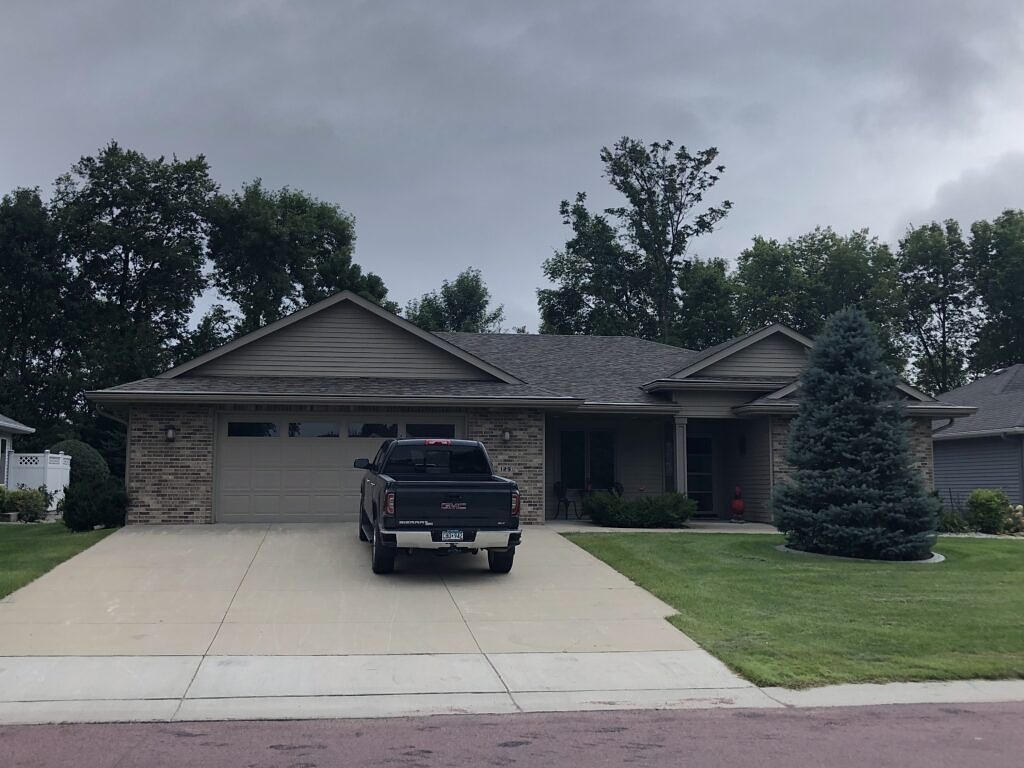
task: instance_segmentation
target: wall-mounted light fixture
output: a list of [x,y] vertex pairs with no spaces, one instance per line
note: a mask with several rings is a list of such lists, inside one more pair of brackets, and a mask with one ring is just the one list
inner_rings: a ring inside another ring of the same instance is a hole
[[502,439],[504,442],[508,442],[511,440],[512,434],[510,430],[506,429],[502,433]]
[[172,425],[169,425],[164,428],[166,440],[169,442],[175,441],[176,437],[176,427]]

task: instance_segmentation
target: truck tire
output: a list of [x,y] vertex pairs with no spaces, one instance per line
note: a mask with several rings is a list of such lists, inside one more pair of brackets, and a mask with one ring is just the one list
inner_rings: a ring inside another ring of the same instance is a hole
[[506,574],[511,571],[513,564],[515,551],[515,547],[510,547],[505,551],[496,551],[488,550],[488,564],[491,572],[501,574]]
[[360,541],[365,542],[369,541],[364,529],[364,526],[369,527],[369,521],[362,509],[362,505],[360,507],[358,529],[358,536]]
[[379,532],[375,525],[373,532],[373,538],[371,544],[371,568],[373,573],[381,575],[392,573],[394,569],[395,559],[395,549],[381,544]]

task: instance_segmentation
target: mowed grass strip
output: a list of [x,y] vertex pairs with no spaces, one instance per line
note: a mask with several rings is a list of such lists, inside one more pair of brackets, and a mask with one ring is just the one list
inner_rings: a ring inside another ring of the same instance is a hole
[[782,536],[745,534],[587,533],[567,537],[680,611],[669,621],[739,673],[757,684],[799,688],[837,683],[1024,678],[1024,540],[940,539],[935,549],[947,558],[942,564],[893,564],[836,560],[777,552]]
[[113,532],[112,529],[77,533],[71,532],[61,523],[40,523],[36,524],[10,524],[0,525],[0,599],[32,581],[62,562],[86,549]]

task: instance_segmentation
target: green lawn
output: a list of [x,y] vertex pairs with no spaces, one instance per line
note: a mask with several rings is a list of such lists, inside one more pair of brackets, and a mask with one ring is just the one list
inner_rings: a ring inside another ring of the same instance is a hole
[[110,534],[113,530],[103,530],[80,533],[72,533],[61,523],[19,524],[0,525],[0,599],[42,575],[60,563],[77,554]]
[[948,559],[940,565],[890,564],[844,561],[783,553],[774,549],[782,537],[746,534],[586,533],[567,537],[680,611],[669,621],[735,670],[757,684],[799,687],[837,683],[1024,677],[1024,540],[940,539],[935,549]]

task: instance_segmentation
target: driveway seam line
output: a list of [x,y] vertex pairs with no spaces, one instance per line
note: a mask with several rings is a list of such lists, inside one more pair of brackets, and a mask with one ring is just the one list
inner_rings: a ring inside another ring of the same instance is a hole
[[267,525],[263,535],[234,591],[221,619],[207,647],[200,657],[196,667],[169,721],[175,721],[194,683],[202,664],[209,655],[213,645],[223,626],[240,589],[269,534],[271,525]]
[[451,591],[447,577],[442,577],[442,581],[449,596],[458,611],[461,618],[477,647],[479,652],[484,658],[504,689],[506,695],[519,713],[523,713],[524,711],[515,698],[507,683],[499,672],[488,654],[484,652],[474,632],[461,607]]

